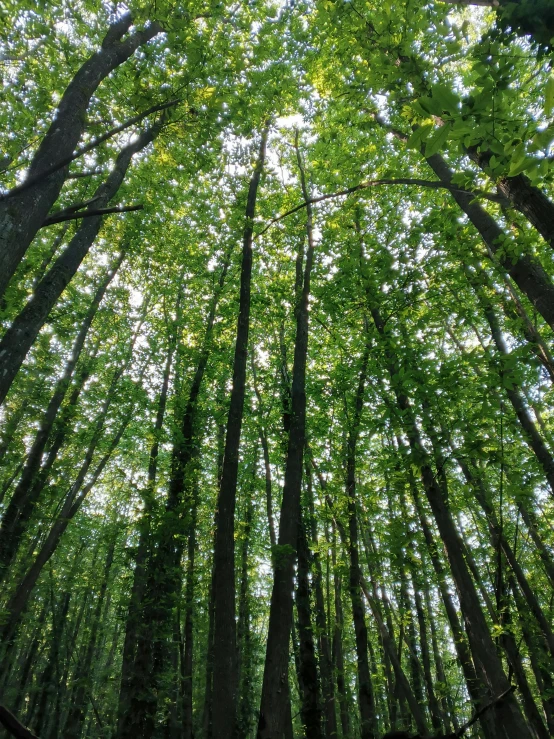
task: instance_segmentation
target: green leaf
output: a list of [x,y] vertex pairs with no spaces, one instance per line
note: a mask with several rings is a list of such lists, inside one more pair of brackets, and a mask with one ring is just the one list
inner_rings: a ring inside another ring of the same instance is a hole
[[450,126],[446,124],[437,129],[433,136],[427,141],[425,152],[426,158],[436,153],[442,149],[448,138],[450,131]]
[[548,80],[545,87],[545,104],[544,108],[546,116],[551,116],[552,112],[554,109],[554,76],[551,75]]

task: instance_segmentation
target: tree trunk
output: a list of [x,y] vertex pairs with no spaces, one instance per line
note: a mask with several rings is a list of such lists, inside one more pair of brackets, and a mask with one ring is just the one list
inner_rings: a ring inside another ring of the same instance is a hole
[[31,242],[57,199],[68,173],[68,164],[63,165],[71,156],[84,131],[88,106],[97,87],[111,72],[133,55],[136,50],[160,33],[162,29],[157,23],[151,24],[147,29],[133,33],[124,40],[121,40],[133,23],[131,14],[125,14],[109,28],[100,49],[83,64],[65,90],[53,120],[30,164],[26,179],[22,185],[0,200],[0,298],[3,294]]
[[[0,342],[0,405],[2,404],[25,358],[50,312],[78,269],[97,236],[102,224],[102,216],[97,215],[84,218],[83,222],[69,243],[37,286],[33,296],[13,321]],[[125,177],[133,155],[141,151],[154,140],[160,129],[161,123],[156,125],[140,134],[135,141],[120,151],[112,171],[106,181],[95,191],[93,209],[104,207],[116,194]]]
[[27,457],[21,476],[10,501],[2,517],[0,529],[0,583],[3,579],[6,571],[13,559],[42,489],[43,485],[34,483],[39,470],[45,448],[52,431],[61,406],[67,393],[77,363],[79,359],[88,333],[100,304],[109,284],[115,275],[123,259],[124,249],[119,256],[99,285],[73,345],[69,359],[59,380],[42,419],[41,423]]
[[[476,590],[465,560],[463,544],[456,529],[446,502],[448,492],[443,489],[433,471],[431,459],[425,447],[415,420],[413,408],[403,388],[399,363],[388,341],[389,328],[385,326],[368,282],[367,294],[375,326],[382,340],[391,383],[403,420],[411,451],[412,462],[419,468],[422,482],[446,551],[453,576],[457,586],[461,608],[474,657],[478,662],[486,679],[491,698],[504,693],[509,686],[482,610]],[[529,730],[514,696],[510,694],[492,709],[498,723],[504,730],[508,739],[530,739]]]
[[83,657],[79,662],[76,669],[78,682],[72,698],[72,705],[62,734],[69,739],[79,739],[92,692],[93,682],[93,659],[100,630],[102,609],[105,598],[117,540],[117,530],[109,545],[99,592],[92,618],[91,630]]
[[[473,195],[457,191],[452,191],[452,196],[480,234],[489,250],[498,260],[499,264],[503,267],[549,325],[554,329],[554,286],[542,266],[533,257],[524,254],[518,257],[510,257],[508,250],[504,250],[503,245],[506,236],[495,220],[482,206],[475,202]],[[427,158],[427,162],[441,181],[451,185],[453,174],[443,158],[438,153]]]
[[[314,252],[313,227],[313,211],[308,204],[306,228],[308,242],[301,295],[296,310],[296,333],[291,394],[291,414],[279,531],[279,538],[274,558],[274,574],[259,720],[257,735],[258,739],[282,739],[285,728],[287,693],[284,687],[288,679],[289,645],[292,622],[294,565],[298,543],[298,529],[300,521],[300,505],[304,449],[306,441],[306,396],[305,383],[308,345],[310,284]],[[296,149],[303,195],[305,200],[309,200],[304,170],[297,144]]]
[[150,625],[143,620],[144,612],[143,600],[146,587],[146,578],[149,559],[152,555],[152,539],[151,522],[154,490],[156,479],[159,451],[160,436],[163,428],[175,345],[175,333],[169,337],[169,345],[165,364],[154,429],[154,441],[150,450],[147,485],[144,495],[144,510],[139,523],[139,539],[135,560],[135,569],[133,575],[133,582],[125,626],[125,635],[123,647],[120,689],[118,707],[118,733],[130,708],[133,688],[133,669],[136,656],[137,644],[141,639],[149,638]]
[[302,723],[304,728],[306,739],[322,739],[320,688],[319,684],[311,615],[309,576],[310,567],[309,558],[309,551],[303,520],[298,524],[298,542],[297,551],[298,555],[296,601],[296,605],[298,617],[299,663],[298,677],[302,701],[301,710]]
[[314,550],[311,555],[313,563],[312,574],[312,584],[315,597],[315,616],[318,638],[319,664],[322,688],[325,725],[325,739],[336,739],[338,735],[333,679],[333,661],[326,612],[323,585],[322,567],[319,552],[317,548],[317,521],[314,506],[311,469],[307,464],[305,470],[306,476],[308,501],[311,523],[311,537],[314,544]]
[[125,415],[107,450],[96,466],[88,482],[83,486],[84,482],[102,433],[108,410],[114,398],[117,380],[125,367],[121,367],[116,374],[95,424],[95,429],[83,462],[74,483],[66,496],[61,509],[34,561],[25,574],[6,606],[6,619],[1,638],[7,642],[13,638],[23,612],[34,587],[45,565],[55,551],[64,532],[101,475],[118,445],[132,417],[133,408]]
[[[375,701],[368,660],[368,638],[360,584],[360,575],[356,488],[356,451],[359,434],[370,350],[369,342],[366,337],[357,389],[354,401],[354,409],[351,425],[348,433],[346,471],[346,493],[348,501],[348,545],[349,567],[349,585],[355,636],[357,662],[358,702],[360,713],[362,739],[374,739],[376,730]],[[367,334],[367,320],[365,333]]]
[[213,699],[218,708],[213,714],[213,733],[219,739],[232,739],[235,731],[238,687],[235,612],[234,516],[235,511],[240,442],[245,392],[250,314],[253,226],[257,194],[264,164],[268,130],[267,125],[262,132],[259,153],[249,188],[245,215],[246,219],[243,237],[240,296],[233,370],[233,380],[227,424],[224,459],[218,501],[218,518],[214,554],[214,652]]

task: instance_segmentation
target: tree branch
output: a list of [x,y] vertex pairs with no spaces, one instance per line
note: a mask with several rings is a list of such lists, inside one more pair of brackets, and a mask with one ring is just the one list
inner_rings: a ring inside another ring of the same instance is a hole
[[469,191],[459,187],[445,183],[439,180],[433,181],[409,178],[397,178],[393,179],[381,179],[364,182],[352,187],[337,192],[315,197],[303,202],[291,209],[271,220],[265,228],[255,236],[259,236],[265,233],[272,226],[287,217],[310,205],[343,196],[349,195],[362,190],[381,185],[409,185],[420,186],[435,189],[444,189],[454,192],[460,192],[487,199],[496,203],[503,203],[507,200],[499,195],[477,191]]
[[132,126],[138,123],[153,113],[163,111],[178,104],[180,100],[172,100],[167,102],[155,105],[134,117],[129,119],[120,125],[103,134],[86,145],[76,150],[75,153],[53,165],[48,169],[34,177],[26,180],[8,192],[0,196],[0,201],[8,199],[28,189],[69,164],[76,159],[91,151],[102,143]]
[[93,210],[74,212],[67,212],[65,211],[51,216],[45,220],[41,226],[42,228],[66,221],[96,216],[100,216],[117,213],[124,213],[138,211],[145,207],[141,204],[137,204],[129,206],[117,206]]
[[0,723],[8,732],[10,734],[17,739],[39,739],[35,735],[20,722],[8,709],[1,705],[0,706]]

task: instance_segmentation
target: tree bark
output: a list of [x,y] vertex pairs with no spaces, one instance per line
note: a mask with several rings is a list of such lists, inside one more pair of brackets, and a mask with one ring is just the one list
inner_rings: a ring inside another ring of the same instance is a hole
[[[542,316],[548,325],[554,329],[554,285],[539,262],[529,255],[510,256],[509,251],[503,248],[507,237],[495,220],[482,206],[475,202],[472,195],[452,190],[452,196],[480,234],[490,252],[498,261]],[[435,154],[427,158],[427,162],[442,182],[450,184],[453,177],[453,173],[441,155]]]

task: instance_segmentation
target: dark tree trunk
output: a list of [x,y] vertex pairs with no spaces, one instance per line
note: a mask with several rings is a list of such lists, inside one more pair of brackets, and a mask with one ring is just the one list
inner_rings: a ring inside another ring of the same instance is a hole
[[321,678],[326,739],[333,739],[338,737],[338,733],[333,678],[333,663],[323,588],[323,577],[320,556],[317,550],[317,523],[314,506],[311,468],[306,464],[306,472],[307,492],[311,524],[311,536],[314,543],[312,575],[312,581],[315,598],[315,619],[317,628],[319,657],[319,666]]
[[250,485],[246,486],[244,506],[245,505],[242,534],[240,545],[240,577],[237,634],[238,654],[238,674],[239,694],[237,732],[239,736],[247,737],[251,735],[254,716],[253,705],[253,651],[250,598],[252,598],[249,574],[249,565],[252,531],[254,523],[254,508],[253,501],[256,495],[257,467],[258,450],[256,446],[252,467],[252,476]]
[[156,22],[144,30],[133,33],[124,40],[122,38],[132,25],[132,15],[126,14],[110,27],[102,43],[102,47],[83,64],[65,90],[53,120],[30,164],[26,181],[10,195],[0,201],[0,298],[4,293],[6,288],[32,240],[42,225],[60,192],[68,173],[68,165],[55,169],[59,165],[70,158],[85,128],[86,114],[90,101],[99,84],[115,69],[126,61],[140,47],[161,32],[161,28]]
[[194,644],[193,621],[194,615],[195,557],[197,542],[196,532],[198,499],[198,489],[195,484],[191,509],[187,551],[187,567],[185,583],[185,615],[183,633],[184,648],[182,657],[181,672],[182,696],[182,739],[194,739],[193,722],[193,666]]
[[299,661],[298,677],[302,702],[301,707],[301,715],[306,739],[322,739],[321,712],[321,702],[311,614],[309,576],[310,569],[309,550],[303,521],[300,521],[298,527],[298,557],[296,599],[296,606],[298,617]]
[[265,160],[266,147],[269,130],[267,125],[262,132],[259,153],[249,188],[245,215],[246,219],[243,237],[239,310],[233,368],[233,378],[226,434],[224,459],[218,501],[218,518],[214,554],[214,650],[213,699],[218,708],[213,714],[213,731],[217,739],[232,739],[236,728],[236,718],[238,685],[235,610],[234,515],[235,511],[240,442],[245,392],[250,317],[253,228],[257,195]]
[[[554,204],[539,187],[534,186],[525,174],[520,174],[513,177],[502,177],[498,179],[494,177],[498,192],[506,197],[513,207],[523,215],[527,220],[542,236],[549,245],[554,249]],[[475,146],[468,150],[469,157],[474,161],[486,172],[490,172],[488,165],[492,155],[490,151],[479,152]]]
[[[293,603],[292,592],[300,516],[300,505],[304,449],[306,441],[306,394],[305,385],[308,341],[310,284],[314,250],[311,206],[307,206],[307,232],[308,242],[301,296],[296,311],[296,334],[291,395],[291,414],[278,542],[274,559],[274,577],[270,608],[269,624],[257,739],[283,739],[287,695],[283,687],[288,679],[289,643],[291,631]],[[308,202],[309,196],[300,155],[297,148],[297,156],[304,199]]]
[[[489,250],[498,260],[499,264],[503,267],[549,325],[554,329],[554,285],[541,265],[533,257],[524,254],[517,258],[511,258],[506,250],[502,248],[505,237],[504,233],[493,217],[480,205],[476,203],[473,195],[457,191],[452,191],[452,196],[480,234]],[[438,153],[427,158],[427,162],[441,181],[451,185],[453,174],[443,158]]]
[[[13,321],[0,342],[0,404],[2,404],[20,367],[50,312],[76,272],[90,249],[102,226],[102,216],[84,217],[83,222],[69,243],[37,286],[33,296]],[[160,123],[138,135],[138,139],[123,149],[118,156],[112,171],[106,180],[96,191],[92,208],[97,209],[105,206],[116,194],[123,181],[134,154],[138,153],[154,140],[160,129]]]
[[50,437],[61,406],[67,394],[76,365],[79,359],[87,336],[99,306],[109,284],[118,270],[124,255],[123,250],[118,258],[99,285],[73,345],[69,359],[59,380],[42,419],[41,423],[29,452],[19,481],[2,518],[0,529],[0,583],[3,579],[6,571],[13,559],[39,496],[43,488],[42,484],[37,484],[35,479],[39,470],[45,448]]

